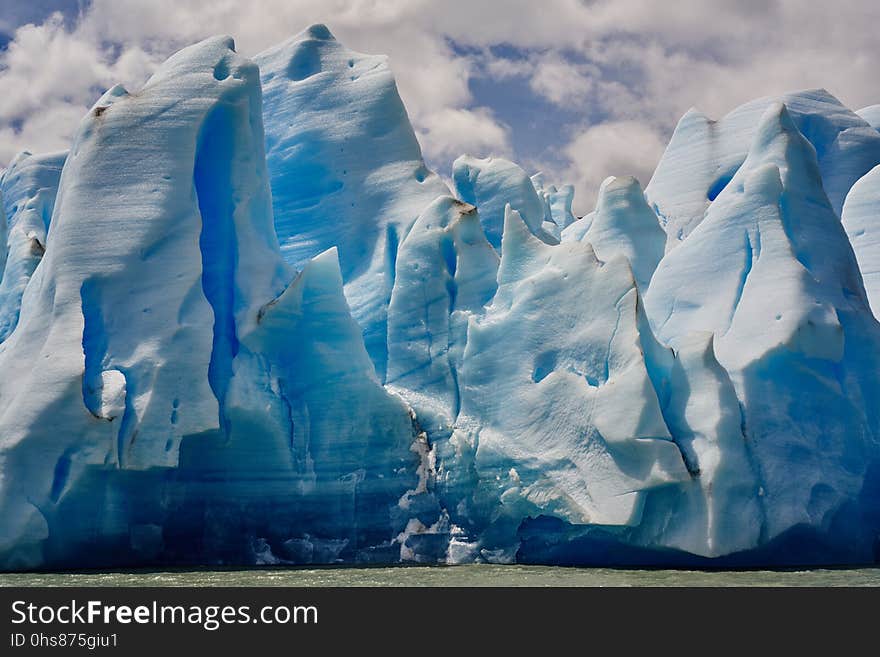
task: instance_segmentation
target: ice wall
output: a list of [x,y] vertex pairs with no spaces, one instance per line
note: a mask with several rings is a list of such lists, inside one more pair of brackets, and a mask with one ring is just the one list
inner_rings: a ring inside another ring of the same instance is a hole
[[825,90],[817,89],[755,100],[738,108],[716,122],[693,108],[681,118],[646,190],[647,198],[657,212],[668,235],[667,250],[674,248],[701,222],[709,206],[733,178],[745,158],[764,111],[775,102],[784,102],[794,123],[816,152],[822,183],[832,208],[839,217],[846,194],[855,181],[880,162],[880,134]]
[[3,174],[0,300],[0,567],[7,569],[199,564],[513,562],[717,566],[871,562],[880,534],[880,325],[873,316],[879,139],[869,107],[855,115],[822,90],[747,103],[716,123],[693,111],[684,116],[647,190],[627,175],[605,180],[595,210],[579,220],[571,212],[573,187],[556,186],[504,159],[462,156],[453,165],[454,194],[426,168],[385,58],[351,53],[319,24],[250,61],[236,53],[230,37],[214,37],[174,54],[139,91],[111,87],[85,115],[68,153],[18,156]]
[[427,169],[385,56],[359,54],[337,42],[325,25],[314,25],[291,39],[258,55],[255,60],[260,67],[263,88],[267,162],[272,189],[276,230],[286,262],[298,269],[314,255],[335,246],[338,250],[348,300],[355,318],[362,326],[368,350],[380,374],[384,379],[386,314],[395,275],[396,250],[423,209],[438,196],[449,192],[439,177]]

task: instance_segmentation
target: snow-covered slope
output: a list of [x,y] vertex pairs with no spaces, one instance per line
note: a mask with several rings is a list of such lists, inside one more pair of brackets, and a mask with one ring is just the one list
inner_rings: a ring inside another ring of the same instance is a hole
[[426,168],[385,58],[351,53],[318,24],[251,61],[236,53],[230,37],[213,37],[173,55],[136,93],[114,86],[86,113],[68,153],[18,156],[3,174],[0,300],[0,569],[162,564],[523,561],[541,563],[751,565],[871,561],[880,535],[880,327],[868,304],[875,302],[880,141],[869,107],[856,116],[824,91],[808,91],[752,102],[715,123],[692,111],[683,118],[647,190],[627,175],[605,180],[595,210],[579,221],[572,214],[573,187],[552,185],[505,159],[462,156],[453,165],[454,194]]

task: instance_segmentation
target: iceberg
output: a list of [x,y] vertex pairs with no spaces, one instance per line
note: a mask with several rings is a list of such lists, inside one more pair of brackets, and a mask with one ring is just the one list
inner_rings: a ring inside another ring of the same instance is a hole
[[499,259],[483,233],[475,207],[448,196],[441,196],[425,209],[401,246],[397,260],[397,274],[389,308],[387,385],[409,401],[418,414],[420,425],[432,435],[449,429],[459,410],[457,373],[467,341],[467,318],[480,311],[494,296]]
[[[490,528],[480,546],[484,554],[500,550],[515,554],[518,543],[515,532],[520,523],[529,516],[552,515],[574,524],[638,525],[646,491],[689,478],[681,454],[668,432],[643,356],[639,335],[638,290],[627,259],[619,256],[604,264],[597,259],[589,244],[574,242],[549,246],[531,234],[518,212],[507,208],[497,290],[484,315],[470,318],[459,380],[461,410],[452,439],[464,460],[472,461],[476,477],[471,524],[488,523]],[[510,353],[529,354],[529,358],[509,358]]]
[[[638,524],[646,491],[691,478],[665,424],[641,349],[638,290],[628,260],[621,254],[601,263],[588,243],[548,244],[534,236],[517,211],[506,207],[500,260],[488,240],[474,206],[442,196],[425,211],[401,246],[389,318],[388,387],[410,402],[431,445],[434,464],[433,489],[444,513],[444,530],[452,534],[447,559],[513,560],[518,546],[517,526],[532,514],[552,513],[573,522],[625,526]],[[530,358],[509,358],[509,353],[530,354]],[[546,321],[553,308],[554,322]]]
[[213,37],[173,54],[135,93],[114,85],[86,113],[67,152],[17,155],[0,179],[0,568],[7,570],[199,564],[456,563],[474,562],[715,567],[877,562],[880,531],[880,334],[875,224],[880,210],[880,140],[872,107],[855,114],[822,90],[753,101],[716,122],[692,110],[682,118],[647,188],[628,175],[605,179],[594,210],[580,219],[571,212],[574,190],[502,158],[463,155],[452,164],[452,189],[426,167],[385,57],[350,52],[321,24],[249,60],[236,52],[231,37]]

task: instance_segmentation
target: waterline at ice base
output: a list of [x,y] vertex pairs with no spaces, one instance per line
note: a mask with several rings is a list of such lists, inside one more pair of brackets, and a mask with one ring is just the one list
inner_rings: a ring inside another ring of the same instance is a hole
[[752,101],[716,121],[692,109],[681,119],[650,182],[611,176],[602,184],[594,211],[580,218],[572,213],[573,187],[499,158],[461,155],[447,181],[427,168],[385,57],[350,52],[319,24],[250,60],[237,54],[231,37],[213,37],[172,55],[140,90],[111,87],[84,117],[68,152],[18,155],[0,177],[0,533],[0,569],[15,570],[186,565],[509,563],[727,567],[873,563],[880,558],[880,294],[880,136],[871,111],[853,112],[821,89]]

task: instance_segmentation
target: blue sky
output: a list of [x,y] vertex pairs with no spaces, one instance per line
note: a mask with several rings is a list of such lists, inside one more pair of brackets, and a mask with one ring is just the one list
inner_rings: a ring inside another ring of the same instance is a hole
[[250,56],[316,22],[325,22],[345,45],[360,51],[387,54],[429,164],[444,173],[458,154],[510,156],[531,172],[543,169],[554,182],[576,184],[575,210],[590,211],[600,181],[608,175],[634,174],[646,184],[678,117],[693,105],[715,118],[752,98],[804,88],[825,87],[853,109],[880,102],[876,26],[880,24],[880,2],[861,0],[839,0],[832,4],[801,0],[681,1],[665,3],[636,0],[502,0],[249,0],[5,0],[0,7],[0,163],[22,149],[41,151],[65,148],[83,113],[104,89],[118,81],[135,90],[163,59],[180,47],[216,33],[232,34],[241,53]]
[[8,43],[14,36],[15,27],[29,23],[42,23],[53,11],[60,11],[72,19],[80,12],[77,0],[6,0],[0,10],[0,47],[5,48]]

